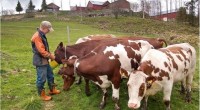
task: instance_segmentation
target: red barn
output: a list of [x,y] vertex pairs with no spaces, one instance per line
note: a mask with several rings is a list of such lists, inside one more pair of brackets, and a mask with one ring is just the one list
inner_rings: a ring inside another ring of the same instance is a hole
[[116,8],[120,8],[118,9],[123,10],[129,12],[130,10],[130,2],[126,0],[119,0],[112,2],[110,5],[110,9]]
[[101,10],[109,7],[107,6],[111,3],[107,1],[103,2],[95,1],[89,1],[87,5],[87,8],[93,10]]
[[177,15],[177,12],[175,11],[168,11],[168,14],[165,10],[165,12],[163,12],[159,15],[160,14],[155,15],[151,15],[152,18],[159,20],[167,21],[170,20],[175,20]]

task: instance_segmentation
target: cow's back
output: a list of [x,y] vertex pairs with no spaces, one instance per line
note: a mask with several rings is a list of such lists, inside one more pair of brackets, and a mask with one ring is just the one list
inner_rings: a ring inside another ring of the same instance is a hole
[[[112,42],[105,42],[100,45],[91,52],[78,60],[81,63],[83,63],[79,66],[84,66],[85,70],[87,68],[91,68],[88,70],[92,70],[92,68],[94,68],[101,71],[102,69],[102,71],[106,69],[107,69],[109,72],[110,68],[114,68],[114,65],[112,64],[116,64],[116,68],[118,66],[119,66],[128,71],[130,71],[137,68],[141,59],[144,55],[149,49],[153,48],[153,46],[146,41],[138,40],[135,41],[131,40],[124,40],[126,39],[121,40],[117,39]],[[93,65],[88,65],[91,64]],[[119,63],[117,64],[115,63]]]

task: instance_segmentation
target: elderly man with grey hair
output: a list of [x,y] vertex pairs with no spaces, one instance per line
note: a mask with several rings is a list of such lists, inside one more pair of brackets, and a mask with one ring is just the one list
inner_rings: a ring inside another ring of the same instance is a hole
[[33,54],[33,65],[36,67],[37,77],[36,83],[37,87],[38,94],[41,98],[42,100],[47,101],[52,99],[52,97],[45,94],[44,83],[45,85],[46,80],[47,80],[50,91],[49,92],[50,95],[57,94],[58,94],[61,92],[55,88],[54,77],[52,69],[49,64],[48,60],[50,59],[53,60],[55,59],[55,57],[54,55],[50,53],[49,48],[48,42],[46,36],[47,33],[54,31],[50,22],[48,21],[42,21],[40,25],[40,27],[32,37],[31,41]]

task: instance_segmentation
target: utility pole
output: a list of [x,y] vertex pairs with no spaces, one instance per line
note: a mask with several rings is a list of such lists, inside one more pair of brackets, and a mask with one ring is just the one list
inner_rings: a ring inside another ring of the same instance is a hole
[[63,11],[62,4],[62,0],[61,1],[61,8]]
[[80,8],[81,16],[81,23],[82,21],[82,11],[81,2],[79,2],[80,7],[79,5]]
[[70,5],[71,7],[70,0],[69,1],[69,7]]
[[2,5],[1,16],[3,16],[3,7]]

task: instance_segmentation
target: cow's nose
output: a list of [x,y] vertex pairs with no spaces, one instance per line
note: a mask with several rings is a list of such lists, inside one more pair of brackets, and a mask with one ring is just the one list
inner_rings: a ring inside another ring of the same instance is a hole
[[130,108],[136,108],[137,104],[133,103],[129,103],[128,106]]

